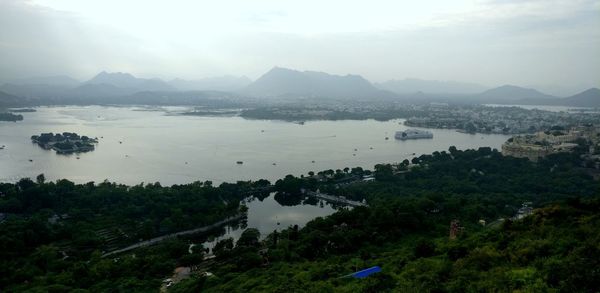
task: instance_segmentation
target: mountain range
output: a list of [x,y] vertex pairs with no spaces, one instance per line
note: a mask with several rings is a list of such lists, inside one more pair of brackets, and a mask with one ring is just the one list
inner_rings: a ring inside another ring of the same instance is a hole
[[486,90],[476,95],[478,99],[494,102],[505,103],[509,103],[518,102],[522,100],[539,99],[556,99],[556,97],[545,94],[538,91],[534,89],[526,88],[510,85],[504,85],[499,87],[491,89]]
[[[314,71],[301,71],[278,67],[274,67],[253,82],[246,77],[225,76],[193,80],[176,79],[166,82],[160,79],[151,79],[139,78],[127,73],[115,73],[101,72],[89,80],[81,82],[66,76],[39,77],[17,80],[0,86],[0,104],[12,104],[21,97],[40,104],[84,103],[114,103],[132,101],[144,104],[144,96],[153,101],[159,100],[176,103],[182,99],[188,104],[194,100],[189,97],[207,97],[226,96],[262,98],[308,98],[359,99],[387,98],[409,102],[431,102],[436,101],[493,104],[561,105],[566,106],[600,107],[600,90],[593,88],[569,97],[561,98],[545,94],[534,89],[508,85],[485,90],[483,86],[477,84],[446,81],[437,81],[413,79],[395,80],[373,84],[359,75],[335,75]],[[187,97],[176,92],[191,93]],[[158,95],[150,93],[163,93]]]
[[184,91],[225,91],[234,92],[239,91],[243,89],[253,82],[248,77],[244,76],[240,77],[232,76],[221,76],[219,77],[214,77],[192,80],[176,79],[169,81],[169,85],[179,90]]
[[278,67],[275,67],[247,86],[242,92],[252,96],[277,97],[285,96],[290,97],[302,96],[303,97],[322,97],[352,99],[355,98],[372,98],[389,94],[374,87],[369,81],[358,75],[331,75],[323,72],[309,71],[300,71]]
[[85,82],[82,86],[91,85],[106,85],[122,89],[126,91],[129,90],[133,93],[141,91],[173,91],[176,89],[160,79],[150,79],[138,78],[128,73],[123,73],[119,72],[115,73],[108,73],[103,71],[91,79]]
[[448,81],[426,80],[410,78],[411,79],[397,80],[391,80],[380,83],[375,83],[374,86],[378,88],[400,94],[412,94],[420,92],[431,94],[473,94],[480,93],[488,88],[485,86],[473,83],[465,83],[452,81]]
[[23,98],[0,91],[0,109],[8,107],[19,106],[24,104],[24,100]]
[[10,83],[17,85],[39,85],[58,86],[71,87],[73,88],[80,85],[80,81],[77,80],[68,76],[62,75],[56,76],[43,76],[27,78],[14,80]]

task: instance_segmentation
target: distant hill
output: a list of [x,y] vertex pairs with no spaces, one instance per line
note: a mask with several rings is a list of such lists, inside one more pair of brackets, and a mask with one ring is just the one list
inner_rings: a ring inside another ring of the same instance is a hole
[[73,88],[62,85],[33,84],[19,84],[7,83],[0,86],[0,90],[13,95],[30,98],[41,99],[59,98],[69,94],[69,93]]
[[254,82],[247,86],[243,91],[244,93],[255,96],[264,96],[269,97],[286,96],[323,97],[330,98],[371,98],[390,94],[376,88],[368,81],[362,77],[357,75],[344,75],[346,76],[332,75],[323,72],[305,71],[299,71],[278,67],[274,67]]
[[123,89],[129,89],[133,91],[171,91],[176,89],[165,82],[159,79],[149,79],[137,78],[132,75],[128,73],[123,73],[119,72],[115,73],[108,73],[104,71],[84,83],[85,85],[96,84],[94,85],[103,84],[111,85]]
[[600,89],[596,88],[591,88],[582,92],[566,98],[560,99],[562,105],[578,107],[600,107]]
[[79,85],[81,82],[68,76],[62,75],[57,76],[52,76],[34,77],[14,80],[9,83],[16,85],[43,85],[59,87],[66,87],[73,88]]
[[0,109],[7,107],[20,106],[24,105],[26,103],[26,99],[13,95],[0,91]]
[[87,83],[69,91],[66,96],[70,97],[89,98],[96,98],[111,97],[129,95],[133,94],[140,91],[140,89],[134,88],[125,88],[116,86],[111,84],[103,83],[95,84],[91,83]]
[[436,94],[471,94],[480,93],[488,88],[484,86],[473,83],[467,83],[451,81],[424,80],[420,79],[414,79],[397,80],[391,80],[381,83],[374,83],[375,87],[385,90],[400,94],[411,94],[415,93]]
[[248,77],[244,76],[240,77],[232,76],[223,76],[219,77],[213,77],[194,80],[190,80],[176,79],[170,81],[169,84],[178,90],[183,91],[204,91],[208,90],[215,91],[237,91],[242,89],[249,85],[252,81]]
[[569,97],[561,98],[545,94],[533,89],[524,88],[513,86],[504,86],[486,91],[476,96],[478,102],[485,103],[511,104],[532,105],[548,105],[561,106],[584,107],[600,107],[600,89],[596,88],[591,88],[582,92]]
[[556,97],[542,93],[534,89],[526,88],[510,85],[504,85],[499,87],[487,90],[475,96],[483,103],[496,103],[500,104],[509,103],[516,103],[523,100],[557,99]]
[[159,79],[147,79],[137,78],[130,74],[126,73],[112,73],[102,72],[91,79],[83,83],[64,76],[33,78],[20,80],[0,86],[0,90],[4,91],[11,94],[24,97],[39,99],[41,103],[48,102],[57,103],[61,100],[66,99],[71,102],[75,99],[111,97],[127,95],[142,91],[173,91],[176,89]]

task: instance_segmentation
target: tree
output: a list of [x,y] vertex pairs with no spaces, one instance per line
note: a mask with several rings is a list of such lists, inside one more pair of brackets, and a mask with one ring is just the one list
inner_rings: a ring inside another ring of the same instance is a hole
[[417,244],[415,247],[414,252],[415,257],[420,258],[425,257],[429,257],[433,255],[434,255],[435,249],[435,243],[428,241],[424,239],[421,239]]
[[257,229],[253,228],[249,228],[245,230],[244,230],[240,236],[236,244],[236,246],[257,246],[259,241],[260,233]]
[[233,238],[227,238],[217,242],[213,248],[213,251],[214,255],[220,258],[226,256],[233,248],[234,247]]
[[45,177],[43,173],[41,174],[40,174],[36,177],[36,181],[39,185],[43,185],[45,181]]
[[450,154],[454,156],[458,151],[456,147],[457,146],[450,146],[449,149]]

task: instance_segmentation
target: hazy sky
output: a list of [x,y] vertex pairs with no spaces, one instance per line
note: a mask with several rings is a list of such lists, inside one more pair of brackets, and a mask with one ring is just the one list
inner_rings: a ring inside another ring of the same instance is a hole
[[387,0],[383,1],[315,0],[292,1],[278,0],[161,1],[113,0],[0,0],[0,80],[32,76],[65,74],[80,79],[87,79],[101,70],[129,72],[142,77],[181,78],[198,78],[228,74],[245,75],[254,79],[274,66],[321,71],[337,74],[356,73],[374,81],[412,77],[426,79],[469,81],[492,86],[504,84],[529,85],[559,85],[600,86],[600,0],[490,1],[441,0],[437,1],[415,1]]

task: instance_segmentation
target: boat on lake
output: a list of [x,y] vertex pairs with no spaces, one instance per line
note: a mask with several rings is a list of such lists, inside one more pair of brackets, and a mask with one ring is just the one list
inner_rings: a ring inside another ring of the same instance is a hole
[[433,138],[433,134],[431,132],[423,130],[412,129],[408,129],[404,131],[397,131],[395,134],[395,138],[400,140],[417,139],[428,139]]

